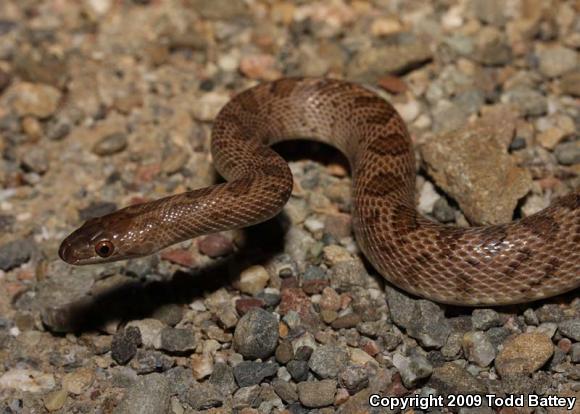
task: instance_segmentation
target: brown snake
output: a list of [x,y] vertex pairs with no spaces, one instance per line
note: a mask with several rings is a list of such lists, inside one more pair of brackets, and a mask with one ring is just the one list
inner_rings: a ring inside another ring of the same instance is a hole
[[360,247],[373,266],[391,283],[413,294],[439,302],[462,305],[498,305],[532,301],[569,291],[580,286],[580,192],[575,192],[557,200],[546,210],[512,223],[481,227],[461,228],[441,225],[421,216],[415,209],[415,161],[411,141],[404,122],[392,106],[372,92],[359,85],[339,80],[286,78],[256,86],[241,93],[224,106],[214,122],[211,148],[216,168],[228,181],[224,183],[125,208],[108,215],[90,220],[63,241],[58,254],[65,262],[78,265],[113,261],[148,255],[173,244],[205,234],[249,226],[271,218],[281,210],[291,195],[293,178],[287,163],[268,146],[287,139],[310,138],[333,145],[346,155],[351,165],[353,184],[353,229]]

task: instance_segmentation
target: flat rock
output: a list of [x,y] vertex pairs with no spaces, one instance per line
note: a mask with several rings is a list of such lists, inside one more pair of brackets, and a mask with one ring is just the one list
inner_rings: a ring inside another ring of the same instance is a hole
[[490,115],[460,129],[436,136],[421,146],[420,150],[428,171],[438,184],[458,202],[462,210],[473,224],[497,224],[511,221],[515,209],[519,200],[530,190],[532,182],[528,171],[517,166],[508,154],[507,149],[515,131],[515,118],[504,114]]
[[546,363],[554,353],[554,347],[549,337],[541,333],[535,332],[531,332],[522,334],[510,339],[504,344],[504,348],[498,354],[495,361],[495,366],[498,372],[502,377],[515,374],[530,374],[536,371]]
[[403,45],[384,46],[377,48],[369,48],[359,53],[352,59],[347,68],[348,78],[355,80],[375,83],[387,73],[392,74],[400,74],[417,67],[430,60],[432,55],[427,43],[417,42]]

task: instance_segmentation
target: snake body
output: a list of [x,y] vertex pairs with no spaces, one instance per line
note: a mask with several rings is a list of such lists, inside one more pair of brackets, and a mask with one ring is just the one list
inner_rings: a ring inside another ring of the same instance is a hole
[[283,140],[309,138],[330,144],[345,154],[351,164],[353,201],[353,230],[361,249],[374,267],[391,283],[413,294],[443,303],[479,306],[527,302],[559,294],[580,287],[580,193],[575,192],[557,200],[545,210],[512,223],[479,227],[463,228],[441,225],[421,216],[415,208],[415,162],[412,144],[404,122],[392,106],[374,93],[357,84],[344,81],[314,78],[285,78],[256,86],[239,94],[223,107],[213,126],[211,149],[216,168],[228,182],[121,209],[108,215],[90,220],[64,240],[59,251],[61,259],[72,264],[98,263],[148,255],[170,245],[205,234],[249,226],[271,218],[281,210],[291,195],[293,180],[288,164],[269,145]]

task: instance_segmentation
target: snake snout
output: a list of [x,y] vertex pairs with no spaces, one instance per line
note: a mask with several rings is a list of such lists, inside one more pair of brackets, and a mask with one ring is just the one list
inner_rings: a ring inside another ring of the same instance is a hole
[[71,259],[73,258],[72,251],[70,244],[68,240],[64,240],[61,244],[58,253],[59,257],[64,261],[70,264],[72,264],[75,262]]

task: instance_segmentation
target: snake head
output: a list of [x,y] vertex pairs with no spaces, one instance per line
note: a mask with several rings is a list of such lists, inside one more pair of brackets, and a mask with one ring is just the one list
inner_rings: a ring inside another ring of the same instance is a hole
[[136,229],[132,215],[123,210],[118,211],[101,217],[90,219],[63,240],[59,249],[59,255],[62,260],[72,265],[81,265],[110,262],[148,255],[155,251],[147,237],[146,231]]
[[80,227],[63,240],[59,249],[59,255],[62,260],[70,264],[79,265],[108,262],[112,261],[119,260],[119,250],[117,247],[114,233],[107,229],[106,222],[103,218],[94,218],[87,221]]

